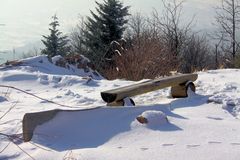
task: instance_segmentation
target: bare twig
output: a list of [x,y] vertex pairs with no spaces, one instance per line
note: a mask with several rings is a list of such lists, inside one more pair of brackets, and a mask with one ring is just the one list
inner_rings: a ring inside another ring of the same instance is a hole
[[2,151],[2,152],[7,149],[10,144],[11,143],[12,143],[18,147],[16,148],[18,148],[29,157],[34,160],[36,159],[34,158],[28,153],[24,150],[17,144],[15,140],[17,138],[15,137],[10,136],[12,135],[8,135],[6,134],[0,133],[1,136],[4,136],[8,138],[10,142],[6,145]]
[[51,152],[53,150],[47,149],[36,144],[32,142],[28,142],[31,144],[36,147],[46,151]]
[[[215,19],[216,23],[215,25],[219,27],[219,30],[214,34],[218,40],[219,39],[220,39],[226,43],[224,43],[222,44],[223,52],[224,52],[231,55],[232,56],[232,60],[234,61],[236,54],[240,51],[237,49],[239,49],[237,37],[237,32],[239,28],[240,16],[240,6],[237,0],[222,0],[221,6],[215,7],[216,13]],[[222,35],[224,35],[224,38],[221,38]]]
[[4,97],[8,97],[9,92],[9,88],[7,88],[7,92],[6,90]]
[[18,145],[14,143],[13,144],[15,145],[24,153],[28,156],[33,160],[35,160],[35,158],[34,158],[28,153],[24,150]]
[[[19,140],[23,142],[24,141],[23,138],[17,137],[16,135],[18,134],[9,135],[2,133],[0,133],[1,136],[4,136],[9,138],[10,136],[13,141],[13,138],[15,143],[18,139],[19,142]],[[49,151],[51,151],[53,150],[47,149],[36,144],[32,142],[27,142],[34,146],[43,150],[51,152]]]
[[3,153],[8,147],[11,143],[11,140],[0,152],[1,153]]
[[[8,138],[9,142],[0,152],[1,153],[2,153],[8,148],[11,143],[13,143],[15,145],[24,153],[29,157],[34,160],[36,159],[34,158],[28,153],[24,150],[18,145],[20,139],[21,142],[23,142],[23,139],[17,136],[19,135],[17,134],[10,135],[6,134],[0,132],[0,136],[3,136]],[[15,106],[16,106],[18,102],[16,102],[13,106],[8,109],[0,118],[1,121]],[[51,151],[49,150],[48,150],[33,143],[29,143],[41,149],[48,151]],[[9,88],[11,88],[10,86]]]
[[16,106],[18,102],[16,102],[13,106],[8,109],[0,118],[0,120],[4,118],[15,106],[16,108]]
[[34,94],[23,90],[12,86],[2,85],[0,85],[1,88],[10,88],[21,92],[27,94],[36,98],[47,102],[50,103],[63,107],[72,108],[78,108],[80,107],[68,106],[70,105],[65,105],[52,101],[38,96]]
[[77,160],[74,156],[73,151],[71,150],[67,152],[66,153],[63,158],[63,160]]

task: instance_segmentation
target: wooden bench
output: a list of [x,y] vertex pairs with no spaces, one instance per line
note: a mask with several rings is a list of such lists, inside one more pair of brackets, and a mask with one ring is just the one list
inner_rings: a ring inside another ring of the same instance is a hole
[[[198,74],[182,74],[180,75],[179,75],[168,77],[151,80],[146,81],[141,83],[127,86],[115,89],[102,92],[101,91],[101,96],[104,101],[107,102],[108,107],[109,106],[123,106],[124,104],[124,99],[154,91],[168,87],[171,87],[171,94],[173,98],[181,98],[186,97],[188,96],[187,92],[188,88],[195,92],[195,86],[193,82],[198,78]],[[134,100],[130,99],[132,104],[134,105]]]

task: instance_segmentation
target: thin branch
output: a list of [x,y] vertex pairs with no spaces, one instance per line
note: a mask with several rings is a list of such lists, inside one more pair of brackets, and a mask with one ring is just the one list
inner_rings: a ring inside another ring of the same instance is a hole
[[15,136],[14,138],[10,135],[5,134],[1,133],[0,134],[2,136],[4,136],[8,138],[10,142],[8,143],[0,153],[1,153],[5,150],[7,149],[10,144],[11,143],[12,143],[17,146],[20,150],[33,160],[35,160],[35,158],[34,158],[28,153],[24,150],[17,144],[16,144],[15,140]]
[[24,150],[18,145],[14,143],[13,144],[15,145],[24,153],[29,156],[32,160],[35,160],[35,158],[33,157],[28,153]]
[[18,102],[16,102],[13,106],[8,109],[0,118],[0,120],[4,118],[13,108],[15,108]]
[[34,94],[23,90],[12,86],[2,85],[0,85],[1,88],[10,88],[21,92],[34,97],[36,98],[47,102],[50,103],[63,107],[72,108],[80,108],[78,107],[77,107],[66,105],[61,104],[44,98],[42,98]]
[[8,147],[11,143],[11,140],[0,152],[1,153],[3,153]]

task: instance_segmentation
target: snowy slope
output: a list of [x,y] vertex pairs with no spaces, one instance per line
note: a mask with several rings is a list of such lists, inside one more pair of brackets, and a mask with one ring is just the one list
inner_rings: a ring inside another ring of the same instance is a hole
[[[9,143],[9,139],[5,135],[0,135],[0,159],[30,159],[31,155],[34,159],[45,160],[61,159],[98,160],[112,159],[116,160],[129,159],[157,159],[161,160],[178,159],[189,160],[193,159],[202,160],[223,160],[227,159],[232,160],[238,160],[240,156],[240,127],[239,123],[240,107],[240,70],[233,69],[199,72],[199,78],[196,83],[197,89],[197,94],[185,99],[172,99],[169,95],[169,88],[143,95],[134,98],[138,108],[131,107],[108,109],[102,108],[85,112],[61,112],[51,121],[37,128],[33,140],[29,143],[23,143],[21,139],[16,138],[21,131],[21,121],[25,113],[42,111],[56,109],[56,108],[73,110],[84,108],[92,108],[105,105],[100,96],[100,92],[109,89],[136,83],[135,82],[120,80],[109,81],[99,78],[90,80],[85,78],[87,75],[78,71],[73,71],[51,65],[44,57],[38,57],[25,60],[25,65],[0,69],[0,85],[7,85],[14,86],[41,97],[67,106],[58,106],[54,104],[50,104],[43,100],[36,99],[31,96],[12,89],[1,88],[0,97],[0,133],[14,135],[15,144]],[[143,114],[146,110],[154,113],[160,111],[167,115],[169,123],[157,123],[150,122],[149,125],[137,123],[136,117]],[[11,109],[9,113],[2,117],[9,109]],[[20,146],[26,153],[19,149]]]

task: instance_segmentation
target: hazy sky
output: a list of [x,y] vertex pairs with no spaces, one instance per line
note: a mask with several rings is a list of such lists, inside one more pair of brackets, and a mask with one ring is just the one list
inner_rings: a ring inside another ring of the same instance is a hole
[[[32,46],[35,42],[40,40],[42,34],[48,34],[48,25],[51,19],[50,19],[52,15],[57,14],[60,20],[61,30],[66,33],[70,31],[72,27],[76,24],[77,20],[79,14],[84,15],[88,15],[90,9],[94,11],[95,5],[95,0],[0,0],[0,24],[4,24],[6,26],[0,25],[0,51],[9,50],[27,45]],[[213,6],[217,4],[219,0],[187,0],[184,5],[184,11],[187,19],[192,17],[196,13],[197,27],[203,29],[207,29],[211,27],[211,23],[209,22],[213,20]],[[130,11],[133,13],[137,11],[141,11],[145,14],[149,14],[152,10],[154,8],[161,11],[161,0],[123,0],[124,4],[132,6]],[[96,1],[102,2],[102,0],[98,0]],[[0,57],[2,56],[0,52]]]

